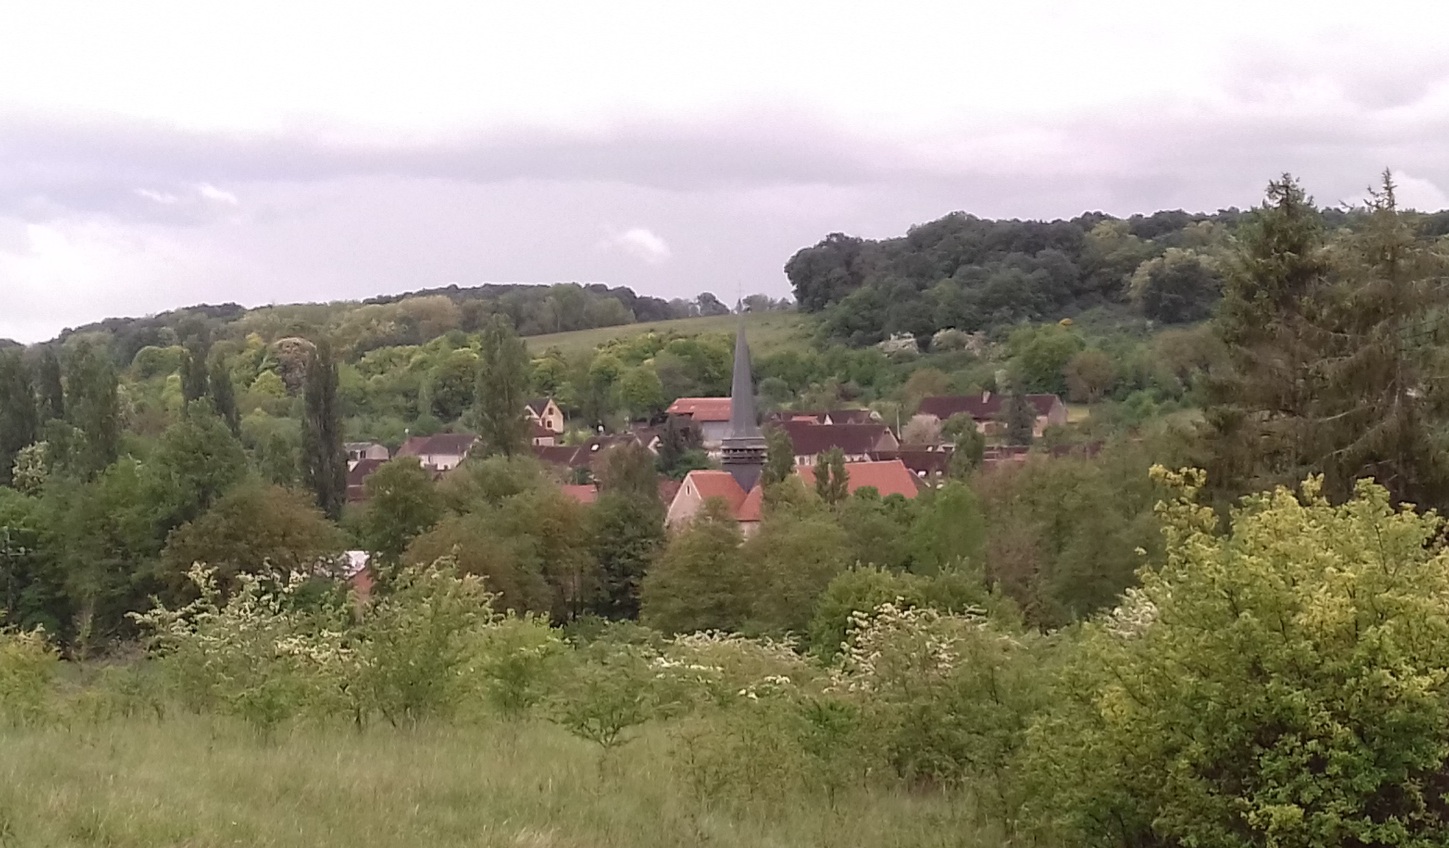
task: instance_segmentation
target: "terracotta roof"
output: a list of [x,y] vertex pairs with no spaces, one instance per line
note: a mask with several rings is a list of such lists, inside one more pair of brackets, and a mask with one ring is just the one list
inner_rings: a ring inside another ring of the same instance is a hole
[[779,424],[790,437],[796,456],[815,456],[837,447],[847,454],[854,455],[866,454],[895,443],[886,426],[882,424],[858,424],[828,425],[805,422],[784,422]]
[[731,415],[732,403],[729,397],[706,397],[704,398],[680,398],[674,401],[667,410],[668,414],[686,416],[697,422],[729,422]]
[[[966,414],[976,420],[992,420],[999,417],[1007,400],[1006,396],[988,393],[978,395],[962,396],[936,396],[923,398],[918,409],[920,414],[933,416],[944,421],[957,414]],[[1025,396],[1039,417],[1047,415],[1060,400],[1055,394],[1030,394]]]
[[445,433],[428,436],[417,436],[409,437],[398,450],[396,456],[416,456],[435,455],[466,456],[478,437],[474,434],[460,433]]
[[577,485],[569,484],[561,487],[564,494],[574,499],[581,504],[587,505],[596,502],[598,495],[598,490],[596,486],[591,484],[585,485]]
[[692,483],[700,495],[702,500],[717,498],[723,499],[728,505],[731,514],[738,516],[741,507],[748,496],[729,472],[713,470],[696,470],[689,473],[685,479],[686,484]]
[[756,485],[747,495],[736,512],[736,520],[740,522],[757,522],[762,520],[763,486]]
[[[863,487],[874,487],[883,498],[897,493],[907,498],[914,498],[921,491],[914,474],[898,459],[884,461],[873,461],[850,463],[846,464],[847,478],[847,490],[852,494]],[[809,489],[813,490],[815,483],[814,468],[799,467],[795,473]]]

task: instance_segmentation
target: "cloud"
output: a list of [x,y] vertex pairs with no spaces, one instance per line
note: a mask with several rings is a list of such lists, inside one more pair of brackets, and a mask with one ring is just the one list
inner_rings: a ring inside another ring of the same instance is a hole
[[1449,208],[1449,195],[1432,181],[1410,175],[1402,171],[1392,171],[1392,177],[1397,186],[1396,199],[1403,208],[1425,211],[1435,211]]
[[236,195],[231,192],[220,189],[208,183],[202,183],[197,186],[197,190],[201,197],[207,200],[230,206],[239,206],[239,201]]
[[671,256],[671,249],[664,239],[649,229],[641,227],[634,227],[622,233],[612,236],[605,240],[604,246],[619,250],[639,260],[651,265],[658,265],[668,261]]

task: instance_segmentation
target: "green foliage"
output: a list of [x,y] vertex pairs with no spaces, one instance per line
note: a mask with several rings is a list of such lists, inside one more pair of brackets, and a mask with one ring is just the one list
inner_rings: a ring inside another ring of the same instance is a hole
[[748,619],[753,604],[752,573],[740,554],[741,535],[738,525],[723,504],[711,498],[683,530],[673,536],[641,585],[641,620],[666,633],[679,633],[703,630],[738,630]]
[[412,457],[401,457],[382,464],[366,479],[364,486],[368,499],[359,522],[358,536],[367,548],[387,564],[396,564],[411,542],[437,524],[444,515],[444,503],[429,473]]
[[634,441],[608,447],[595,458],[592,467],[592,472],[601,492],[612,492],[643,500],[657,502],[659,498],[658,479],[655,466],[655,458],[648,449]]
[[754,597],[749,620],[751,629],[774,634],[803,633],[809,624],[811,610],[816,599],[847,563],[849,538],[833,516],[823,512],[802,514],[797,511],[780,511],[766,517],[757,533],[744,543],[740,555],[754,575],[751,581]]
[[1048,324],[1035,327],[1025,327],[1012,333],[1008,343],[1011,358],[1009,367],[1013,392],[1065,394],[1066,388],[1066,369],[1069,362],[1083,349],[1084,343],[1078,334],[1072,330],[1055,324]]
[[782,483],[793,475],[795,468],[795,453],[793,444],[787,431],[782,427],[767,427],[765,431],[766,445],[766,457],[760,484],[768,488]]
[[1286,490],[1247,499],[1234,516],[1230,536],[1217,534],[1213,512],[1191,500],[1202,476],[1159,474],[1183,491],[1165,510],[1169,554],[1162,570],[1142,572],[1143,587],[1088,629],[1053,710],[1032,730],[1030,766],[1039,782],[1032,813],[1072,844],[1339,845],[1430,845],[1449,839],[1449,823],[1438,786],[1449,760],[1446,743],[1449,624],[1441,600],[1449,586],[1449,560],[1436,544],[1442,521],[1392,507],[1385,489],[1364,482],[1350,502],[1336,508],[1323,499],[1317,478],[1304,485],[1302,501]]
[[646,575],[665,544],[664,509],[655,491],[643,496],[605,490],[601,494],[588,515],[590,547],[593,559],[597,563],[600,581],[599,596],[592,611],[607,619],[636,619],[639,614],[641,586]]
[[482,635],[476,669],[485,699],[497,715],[508,721],[521,721],[543,702],[554,689],[568,659],[566,643],[550,628],[546,619],[532,616],[507,616],[488,626]]
[[1133,275],[1130,284],[1130,297],[1147,318],[1169,324],[1191,323],[1208,319],[1220,297],[1222,280],[1211,260],[1191,250],[1169,248],[1163,255],[1144,262]]
[[825,504],[833,506],[842,502],[849,496],[848,481],[848,473],[843,452],[838,448],[832,448],[817,458],[814,468],[814,476],[815,492]]
[[0,628],[0,722],[13,727],[43,722],[48,716],[53,684],[59,670],[59,657],[43,631],[38,629],[18,632]]
[[[120,449],[121,417],[117,377],[112,363],[85,342],[81,342],[72,350],[66,363],[65,390],[65,407],[68,422],[78,435],[65,446],[64,455],[56,459],[67,470],[87,480],[118,459]],[[53,446],[59,448],[60,444],[51,439]]]
[[528,359],[526,347],[504,316],[493,316],[481,335],[481,364],[478,371],[475,414],[482,447],[487,455],[500,454],[507,458],[524,452],[528,441],[529,425],[523,411],[528,398]]
[[1036,416],[1036,410],[1023,394],[1014,392],[1003,406],[1001,414],[1006,444],[1014,446],[1029,446],[1034,439]]
[[985,517],[978,497],[967,484],[957,481],[951,481],[923,498],[917,510],[911,533],[914,568],[922,573],[937,573],[964,562],[979,562],[983,559],[987,534]]
[[336,522],[340,517],[345,500],[347,469],[337,392],[338,370],[329,345],[324,342],[318,345],[306,360],[305,373],[305,408],[302,431],[302,456],[303,476],[323,513]]
[[20,451],[37,440],[39,424],[35,392],[29,369],[18,351],[0,351],[0,486],[11,485],[15,461]]
[[576,660],[547,704],[547,714],[550,720],[582,739],[595,743],[608,752],[628,742],[641,725],[665,713],[673,703],[666,688],[662,686],[652,663],[653,652],[638,645],[603,638],[580,648]]

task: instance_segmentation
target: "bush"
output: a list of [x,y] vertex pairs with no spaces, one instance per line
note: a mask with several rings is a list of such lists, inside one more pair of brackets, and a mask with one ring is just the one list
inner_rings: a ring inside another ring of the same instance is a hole
[[0,720],[13,726],[34,724],[45,718],[59,661],[58,655],[41,629],[19,632],[0,631]]

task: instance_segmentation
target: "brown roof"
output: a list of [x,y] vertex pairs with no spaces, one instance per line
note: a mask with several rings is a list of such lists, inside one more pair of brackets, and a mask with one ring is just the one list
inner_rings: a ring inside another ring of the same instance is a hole
[[545,463],[572,468],[588,467],[593,456],[578,445],[533,445],[532,450],[535,457]]
[[731,414],[732,405],[730,397],[706,397],[704,398],[680,398],[674,401],[667,410],[668,414],[686,416],[697,422],[729,422]]
[[370,475],[387,460],[369,459],[361,459],[347,472],[347,486],[361,486]]
[[838,410],[831,410],[825,413],[833,424],[867,424],[876,423],[877,419],[873,415],[872,411],[868,409],[842,409]]
[[913,473],[917,475],[934,476],[947,474],[949,468],[952,452],[948,450],[929,450],[904,446],[900,449],[871,452],[871,458],[878,461],[899,460]]
[[[871,487],[876,489],[883,498],[897,493],[907,498],[914,498],[921,491],[914,475],[899,459],[893,460],[849,463],[845,466],[847,474],[847,490],[853,494],[861,488]],[[809,488],[813,489],[815,481],[813,468],[799,467],[795,473]]]
[[531,438],[541,438],[556,437],[560,435],[535,420],[530,419],[531,433]]
[[532,399],[526,402],[525,408],[532,411],[536,415],[542,415],[548,404],[551,398],[545,397]]
[[429,436],[417,436],[409,437],[398,450],[396,456],[420,456],[436,454],[440,455],[465,456],[478,439],[477,435],[464,433],[445,433]]
[[779,424],[790,437],[796,456],[815,456],[837,447],[847,454],[855,455],[866,454],[878,449],[886,438],[890,430],[883,424],[816,424],[808,422],[784,422]]
[[[918,409],[920,414],[933,416],[944,421],[957,414],[965,414],[977,421],[999,419],[1008,397],[987,392],[980,395],[960,396],[936,396],[923,398]],[[1024,397],[1034,409],[1038,417],[1048,415],[1056,404],[1061,402],[1056,394],[1029,394]]]

